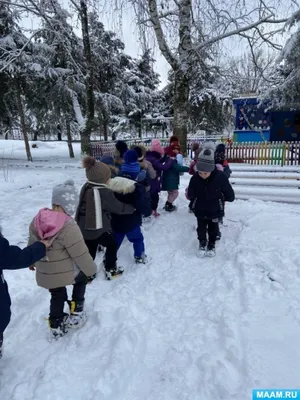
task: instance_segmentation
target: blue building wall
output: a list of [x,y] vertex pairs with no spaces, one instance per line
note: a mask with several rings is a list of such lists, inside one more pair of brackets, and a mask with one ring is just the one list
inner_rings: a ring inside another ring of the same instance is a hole
[[270,112],[265,112],[265,108],[264,105],[259,105],[257,98],[254,97],[250,98],[240,98],[232,100],[236,110],[236,116],[234,136],[234,141],[240,142],[249,141],[300,141],[300,110],[291,110],[279,111],[273,110]]

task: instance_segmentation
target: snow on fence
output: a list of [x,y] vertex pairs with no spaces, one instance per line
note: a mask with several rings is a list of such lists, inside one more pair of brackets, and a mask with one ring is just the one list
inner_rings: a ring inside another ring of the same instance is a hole
[[232,168],[233,172],[230,178],[230,181],[234,188],[237,199],[247,199],[254,198],[259,200],[268,201],[283,202],[287,203],[300,204],[300,167],[297,168],[285,167],[282,170],[276,167],[272,169],[270,167],[266,166],[257,167],[248,165],[247,167],[239,166],[235,166]]

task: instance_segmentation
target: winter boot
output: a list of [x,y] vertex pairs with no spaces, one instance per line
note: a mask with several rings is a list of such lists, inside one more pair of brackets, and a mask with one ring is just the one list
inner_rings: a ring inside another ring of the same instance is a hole
[[210,243],[212,242],[208,243],[206,254],[207,257],[214,257],[216,255],[215,244],[216,243]]
[[198,255],[201,257],[205,256],[206,252],[207,241],[206,240],[202,240],[199,242]]
[[152,214],[155,218],[160,216],[160,214],[156,211],[158,210],[154,210],[153,209]]
[[147,256],[144,254],[142,254],[141,257],[135,257],[135,263],[138,264],[146,264],[147,262]]
[[105,269],[105,273],[106,277],[107,280],[111,280],[116,278],[122,275],[124,271],[124,269],[116,266],[114,267],[109,269]]
[[68,302],[70,310],[70,315],[68,319],[66,324],[67,328],[75,329],[80,328],[84,325],[87,319],[87,315],[85,311],[84,310],[84,301],[75,301],[73,300]]
[[172,204],[173,203],[166,202],[164,208],[164,210],[168,212],[172,212],[178,209],[177,208],[177,207]]
[[216,240],[220,240],[221,238],[221,234],[220,230],[219,230],[216,236]]
[[3,332],[0,332],[0,359],[2,358],[3,354]]
[[142,216],[144,217],[142,217],[142,221],[143,225],[145,222],[146,224],[151,222],[151,216],[147,217]]
[[63,318],[59,318],[55,319],[49,317],[48,321],[50,330],[50,340],[56,340],[61,337],[62,337],[68,332],[67,327],[67,322],[69,318],[69,314],[64,313],[64,314]]

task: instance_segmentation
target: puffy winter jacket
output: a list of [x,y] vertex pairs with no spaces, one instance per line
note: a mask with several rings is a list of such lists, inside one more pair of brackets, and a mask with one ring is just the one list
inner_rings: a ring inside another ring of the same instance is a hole
[[0,232],[0,332],[4,332],[10,320],[11,312],[10,310],[11,302],[7,284],[4,278],[3,271],[4,269],[9,270],[15,270],[29,267],[46,255],[46,248],[44,244],[40,242],[35,243],[22,250],[19,247],[10,245]]
[[169,169],[168,170],[163,172],[162,179],[162,190],[165,191],[169,191],[176,190],[179,188],[180,178],[180,173],[189,171],[189,167],[179,165],[175,159],[173,166]]
[[152,211],[151,207],[150,198],[146,191],[145,186],[133,180],[123,177],[112,179],[110,185],[117,199],[121,202],[130,205],[132,205],[135,209],[134,213],[130,215],[122,215],[112,214],[112,218],[111,223],[113,231],[118,232],[126,233],[131,231],[138,226],[142,224],[142,216],[147,217],[151,215]]
[[150,181],[151,189],[151,194],[158,193],[160,192],[161,188],[161,176],[163,171],[166,171],[173,167],[174,160],[170,158],[166,158],[164,161],[159,153],[154,151],[149,151],[148,153],[147,151],[145,158],[151,163],[153,167],[156,172],[156,177]]
[[224,201],[233,202],[235,198],[234,192],[224,172],[215,169],[207,179],[201,178],[198,173],[194,174],[190,181],[187,194],[189,199],[192,201],[192,208],[196,217],[209,220],[224,217]]
[[93,276],[96,272],[97,268],[88,250],[79,227],[73,219],[61,213],[46,209],[42,209],[32,222],[29,229],[30,233],[29,244],[37,240],[42,239],[50,240],[51,246],[47,249],[47,253],[45,258],[35,263],[37,284],[42,287],[48,289],[52,289],[67,286],[75,283],[75,279],[80,271],[87,277]]

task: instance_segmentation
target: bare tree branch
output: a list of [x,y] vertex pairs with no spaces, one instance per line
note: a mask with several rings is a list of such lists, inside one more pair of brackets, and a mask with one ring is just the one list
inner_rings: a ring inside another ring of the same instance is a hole
[[16,55],[11,58],[0,70],[0,73],[4,72],[10,65],[11,64],[15,61],[21,56],[23,52],[29,44],[35,35],[36,35],[41,32],[41,30],[37,30],[39,31],[34,32],[28,39],[19,51],[18,51]]
[[256,22],[240,28],[227,32],[223,34],[210,39],[197,45],[198,50],[207,46],[211,44],[215,43],[224,39],[232,36],[239,35],[244,32],[248,31],[255,28],[264,23],[277,23],[275,24],[283,23],[287,21],[287,19],[275,20],[271,20],[269,19],[273,17],[273,15],[269,15],[257,21]]
[[162,53],[168,62],[172,67],[174,70],[178,69],[179,65],[179,63],[177,58],[171,51],[166,41],[166,40],[162,27],[159,17],[158,9],[156,0],[148,0],[148,2],[150,18],[157,40],[160,49]]
[[[171,16],[179,16],[179,14],[178,10],[174,9],[175,10],[170,10],[163,13],[159,13],[159,19],[162,19],[167,18]],[[144,24],[150,21],[151,23],[151,18],[146,18],[148,19],[141,20],[140,23],[143,24]]]

